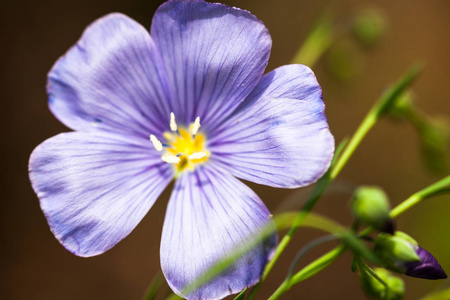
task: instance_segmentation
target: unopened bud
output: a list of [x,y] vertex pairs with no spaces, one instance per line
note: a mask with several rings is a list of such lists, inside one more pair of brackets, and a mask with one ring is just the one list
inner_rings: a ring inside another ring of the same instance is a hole
[[402,232],[397,231],[394,236],[389,234],[383,233],[379,235],[375,241],[374,253],[382,260],[388,269],[413,277],[436,280],[437,279],[444,279],[448,277],[434,256],[418,245],[416,241],[406,234]]
[[424,122],[417,127],[421,144],[422,152],[425,161],[430,168],[435,171],[445,171],[448,167],[448,160],[447,153],[448,155],[450,134],[448,128],[448,122],[445,120],[437,118],[426,118]]
[[406,266],[407,270],[404,274],[413,277],[435,280],[439,279],[443,279],[448,278],[446,274],[439,263],[434,257],[434,256],[424,249],[419,246],[416,251],[420,259],[420,262],[415,262],[407,263]]
[[394,229],[393,226],[393,222],[389,215],[390,207],[387,196],[380,188],[366,186],[359,188],[355,191],[351,205],[352,211],[357,220],[371,226],[379,230],[393,234]]
[[375,299],[392,300],[398,300],[402,299],[405,293],[405,288],[404,283],[402,279],[398,277],[393,275],[388,271],[381,268],[377,268],[372,271],[387,285],[385,285],[376,278],[364,272],[360,272],[360,281],[363,288],[366,294],[370,297]]
[[357,16],[354,22],[353,27],[353,31],[358,40],[366,45],[370,46],[376,44],[382,37],[385,33],[387,28],[387,22],[384,13],[378,9],[374,8],[368,8],[361,11]]
[[401,273],[405,273],[407,269],[405,264],[412,262],[420,262],[420,259],[416,252],[417,247],[417,243],[411,238],[405,234],[401,232],[397,231],[394,235],[383,233],[379,234],[375,241],[375,245],[374,252],[384,263],[387,268],[394,271]]

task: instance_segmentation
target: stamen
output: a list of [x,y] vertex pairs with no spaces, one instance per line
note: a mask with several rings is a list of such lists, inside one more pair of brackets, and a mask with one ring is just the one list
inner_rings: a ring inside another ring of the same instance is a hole
[[152,134],[150,136],[150,140],[153,144],[154,148],[158,151],[162,151],[163,150],[163,146],[161,142]]
[[206,156],[207,155],[206,153],[201,151],[202,152],[197,152],[190,155],[189,156],[188,158],[191,160],[195,160],[200,159]]
[[170,155],[162,155],[161,158],[163,161],[171,164],[178,164],[181,160],[181,158],[176,156]]
[[177,127],[176,121],[175,120],[175,116],[173,112],[171,112],[170,117],[170,127],[171,131],[176,132],[178,128]]
[[192,134],[194,137],[197,133],[200,127],[201,127],[200,122],[200,117],[197,117],[194,122],[193,126],[192,127]]

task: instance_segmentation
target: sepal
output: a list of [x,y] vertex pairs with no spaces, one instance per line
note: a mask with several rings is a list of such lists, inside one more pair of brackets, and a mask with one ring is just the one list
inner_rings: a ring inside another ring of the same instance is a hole
[[393,271],[401,273],[405,273],[407,269],[405,264],[412,262],[420,262],[420,259],[416,252],[417,247],[418,247],[417,243],[413,243],[414,240],[405,234],[401,232],[397,231],[395,235],[384,233],[379,234],[375,241],[375,245],[374,252],[384,263],[387,268]]

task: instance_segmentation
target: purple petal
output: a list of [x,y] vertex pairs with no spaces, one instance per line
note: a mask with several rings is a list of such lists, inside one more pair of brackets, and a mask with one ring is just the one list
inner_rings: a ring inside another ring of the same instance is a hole
[[435,280],[439,279],[443,279],[448,278],[446,274],[439,263],[434,257],[434,256],[424,249],[419,246],[416,252],[420,259],[420,262],[411,262],[405,264],[407,270],[404,274],[413,277]]
[[313,73],[308,67],[301,65],[290,65],[281,67],[265,75],[259,84],[253,92],[238,109],[236,113],[211,134],[209,149],[212,154],[211,158],[237,177],[258,183],[276,187],[293,188],[310,184],[322,176],[330,165],[334,150],[334,139],[329,130],[324,110],[321,89]]
[[49,106],[54,115],[67,126],[75,130],[96,130],[103,129],[131,133],[136,135],[148,137],[149,133],[161,132],[168,129],[170,109],[167,102],[169,95],[164,85],[166,81],[163,66],[158,52],[147,30],[135,21],[123,15],[115,13],[106,16],[96,21],[87,28],[78,42],[62,57],[54,65],[48,76],[48,84]]
[[[258,233],[264,225],[271,224],[269,211],[254,192],[235,178],[209,166],[197,170],[193,173],[185,173],[177,181],[168,206],[163,230],[160,254],[162,269],[167,280],[172,289],[179,295],[185,297],[181,291],[207,270],[211,265],[232,252],[234,247]],[[264,267],[271,255],[276,243],[276,234],[263,243],[258,245],[240,259],[225,272],[187,296],[188,299],[221,299],[227,295],[242,291],[246,287],[253,285],[259,280]]]
[[65,248],[79,256],[92,256],[100,254],[111,248],[130,233],[148,211],[172,178],[172,171],[169,165],[161,161],[152,148],[150,141],[122,137],[104,133],[84,133],[72,132],[58,135],[45,141],[35,149],[30,158],[29,166],[32,185],[40,200],[41,207],[54,234]]
[[199,115],[203,124],[208,124],[203,129],[210,130],[234,110],[237,106],[254,88],[260,79],[268,62],[271,45],[271,38],[265,26],[255,16],[244,10],[229,7],[222,4],[210,3],[200,0],[189,1],[169,1],[161,5],[154,15],[151,29],[151,33],[162,55],[171,89],[175,92],[173,106],[174,112],[178,120],[186,125],[193,121]]

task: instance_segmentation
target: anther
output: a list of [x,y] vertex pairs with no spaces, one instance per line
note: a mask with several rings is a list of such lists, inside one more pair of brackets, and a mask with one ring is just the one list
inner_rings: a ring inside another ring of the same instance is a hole
[[201,127],[200,122],[200,117],[197,117],[194,122],[193,126],[192,127],[192,134],[194,137],[197,133],[200,127]]
[[170,128],[172,132],[176,132],[178,128],[177,127],[177,126],[174,113],[172,112],[171,111],[170,118]]
[[162,155],[161,158],[163,161],[171,164],[178,164],[181,160],[181,158],[176,156],[170,155]]
[[204,152],[197,152],[195,153],[194,153],[188,156],[190,157],[187,157],[191,160],[195,160],[200,159],[206,156],[207,154]]
[[150,136],[150,140],[153,144],[154,148],[158,151],[162,151],[163,150],[163,146],[161,142],[152,134]]

